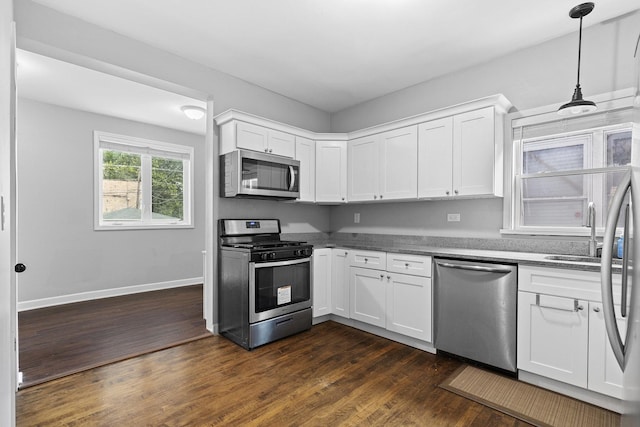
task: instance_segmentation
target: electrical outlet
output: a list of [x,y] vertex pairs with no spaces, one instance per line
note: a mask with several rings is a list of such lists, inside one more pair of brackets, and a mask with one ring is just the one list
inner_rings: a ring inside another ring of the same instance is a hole
[[460,222],[460,214],[458,213],[449,213],[451,214],[447,214],[447,221],[450,222]]
[[360,213],[354,213],[354,223],[360,223]]

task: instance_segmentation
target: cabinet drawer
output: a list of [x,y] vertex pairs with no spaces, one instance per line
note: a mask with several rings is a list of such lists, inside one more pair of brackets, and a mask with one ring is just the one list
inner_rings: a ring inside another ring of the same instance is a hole
[[[521,266],[518,270],[518,290],[523,291],[572,298],[582,299],[600,302],[601,298],[600,272],[572,270],[553,268],[526,266]],[[613,287],[614,301],[619,301],[621,292],[621,274],[614,274],[612,278],[613,280]]]
[[364,251],[356,250],[352,252],[351,266],[367,268],[379,270],[386,270],[387,265],[386,260],[386,252],[368,251]]
[[431,277],[431,270],[432,258],[428,256],[411,255],[388,253],[387,256],[386,270],[392,272],[413,275],[427,277]]

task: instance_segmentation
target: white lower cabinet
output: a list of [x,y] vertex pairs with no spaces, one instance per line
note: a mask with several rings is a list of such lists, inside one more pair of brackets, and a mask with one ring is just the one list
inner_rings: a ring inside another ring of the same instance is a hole
[[350,280],[350,318],[380,327],[385,329],[386,323],[386,285],[383,271],[357,267],[351,267]]
[[[526,292],[518,292],[518,368],[527,371],[580,387],[587,388],[587,376],[588,326],[588,314],[586,308],[587,302],[571,299],[537,294]],[[576,300],[582,309],[574,309]]]
[[[589,352],[588,383],[589,389],[604,394],[622,399],[622,380],[623,374],[615,358],[607,337],[603,313],[602,304],[593,302],[589,304]],[[620,306],[616,306],[615,309],[618,326],[622,337],[626,336],[626,318],[622,318],[620,314]]]
[[387,284],[386,291],[386,329],[426,341],[431,342],[432,338],[431,299],[432,301],[431,282],[430,277],[424,277],[393,273],[386,275]]
[[349,251],[342,249],[332,249],[331,270],[331,280],[330,284],[331,290],[331,300],[332,302],[331,313],[346,318],[350,318],[350,309],[349,270],[350,266],[349,257]]
[[[519,267],[518,316],[518,369],[616,398],[622,398],[622,372],[615,359],[609,343],[605,328],[601,302],[590,300],[599,298],[599,273],[534,267]],[[626,325],[616,306],[616,314],[622,336],[626,333]],[[620,275],[614,275],[614,296],[619,293]],[[550,295],[551,291],[558,295]]]
[[432,343],[432,304],[431,257],[425,256],[370,251],[322,248],[314,250],[313,275],[313,316],[317,317],[329,314],[355,320],[429,343]]
[[312,267],[312,277],[313,293],[312,297],[313,311],[313,317],[317,317],[325,315],[331,314],[332,302],[331,290],[332,264],[332,250],[328,248],[321,248],[313,250]]

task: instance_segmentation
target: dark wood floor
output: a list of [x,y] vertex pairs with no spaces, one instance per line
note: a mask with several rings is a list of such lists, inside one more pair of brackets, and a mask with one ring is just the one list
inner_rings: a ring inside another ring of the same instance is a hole
[[249,352],[218,335],[80,373],[19,391],[17,397],[17,426],[49,425],[116,426],[122,425],[175,426],[243,425],[290,426],[412,425],[426,426],[523,426],[527,424],[437,387],[461,365],[459,361],[421,351],[333,322],[325,322],[306,332],[272,343]]
[[83,302],[27,311],[19,313],[19,354],[20,368],[23,373],[23,383],[21,387],[26,387],[66,375],[172,346],[210,335],[206,330],[202,314],[202,285],[197,285]]

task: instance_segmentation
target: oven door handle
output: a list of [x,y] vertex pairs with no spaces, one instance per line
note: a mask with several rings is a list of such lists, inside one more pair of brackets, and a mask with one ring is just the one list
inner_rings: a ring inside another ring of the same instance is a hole
[[308,257],[306,258],[289,260],[269,262],[250,262],[255,268],[264,268],[284,266],[294,265],[298,264],[307,263],[312,259]]

